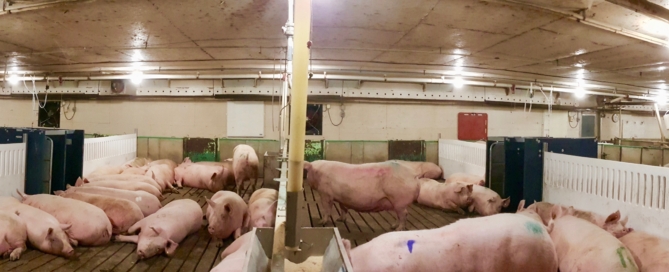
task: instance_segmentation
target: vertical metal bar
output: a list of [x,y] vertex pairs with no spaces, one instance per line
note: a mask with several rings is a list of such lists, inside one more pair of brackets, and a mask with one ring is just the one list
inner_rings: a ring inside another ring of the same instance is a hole
[[661,140],[664,144],[665,140],[664,127],[662,124],[662,121],[660,115],[659,108],[656,102],[654,105],[654,107],[655,111],[659,127],[661,136]]
[[293,78],[291,94],[290,120],[289,153],[287,192],[287,203],[286,236],[285,244],[287,249],[293,251],[298,251],[300,240],[298,235],[297,216],[297,202],[302,189],[304,151],[306,127],[306,112],[308,81],[308,67],[310,55],[308,44],[310,40],[311,20],[311,0],[295,0],[295,30],[294,41],[297,46],[294,48],[293,69]]

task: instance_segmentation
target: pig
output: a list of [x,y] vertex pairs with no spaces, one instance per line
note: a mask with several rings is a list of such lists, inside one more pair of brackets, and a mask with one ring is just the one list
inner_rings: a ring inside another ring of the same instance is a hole
[[173,161],[169,159],[163,159],[159,160],[153,161],[147,165],[151,166],[162,165],[166,165],[172,169],[173,171],[177,166],[177,164]]
[[277,206],[278,194],[277,190],[267,188],[263,188],[255,191],[252,195],[249,200],[250,227],[264,228],[267,227],[274,227]]
[[638,267],[633,256],[627,247],[621,242],[609,233],[588,221],[573,216],[568,213],[563,213],[563,209],[558,206],[554,206],[551,212],[551,219],[553,226],[550,236],[554,243],[558,256],[560,272],[585,271],[599,271],[616,272],[639,271]]
[[98,168],[92,172],[87,175],[87,177],[92,177],[96,176],[105,175],[119,174],[127,168],[127,166],[123,165],[125,166],[102,166]]
[[620,221],[620,212],[617,211],[605,217],[599,214],[586,211],[579,210],[572,207],[568,208],[559,205],[555,205],[547,202],[535,202],[527,208],[534,208],[541,217],[545,225],[550,219],[551,211],[554,206],[558,206],[565,211],[564,212],[579,218],[584,219],[596,225],[610,233],[616,237],[619,238],[625,235],[631,231],[631,229],[626,227],[627,217]]
[[117,181],[125,181],[143,183],[147,184],[154,187],[159,191],[162,192],[163,188],[154,178],[153,174],[146,176],[142,175],[120,174],[115,175],[103,175],[90,178],[86,178],[89,182],[108,181],[106,180]]
[[639,267],[640,271],[649,272],[665,272],[669,267],[669,239],[659,237],[643,232],[635,230],[624,236],[618,239],[631,251],[635,258],[635,262]]
[[139,207],[144,217],[154,213],[159,210],[162,206],[159,199],[153,195],[143,191],[132,191],[120,189],[101,187],[89,186],[91,187],[74,187],[66,184],[67,192],[79,192],[114,197],[131,201]]
[[400,164],[410,168],[415,174],[419,178],[438,179],[442,179],[443,175],[443,171],[440,166],[430,162],[417,162],[411,161],[393,160]]
[[548,233],[541,224],[526,216],[514,214],[499,214],[490,216],[459,220],[452,224],[435,229],[394,232],[385,233],[351,250],[350,257],[352,268],[356,271],[374,272],[435,271],[479,271],[483,272],[506,271],[557,271],[558,260],[555,248]]
[[152,162],[151,159],[147,158],[139,158],[139,157],[130,161],[125,165],[128,165],[130,167],[137,167],[135,168],[143,167],[150,164]]
[[146,173],[145,176],[154,180],[161,186],[161,190],[166,190],[179,193],[174,189],[173,185],[175,180],[174,177],[174,169],[168,165],[164,164],[157,164],[159,165],[154,165],[150,167]]
[[126,232],[129,228],[144,217],[138,205],[131,201],[124,199],[101,195],[91,194],[80,192],[75,192],[71,191],[67,192],[63,191],[55,191],[54,193],[59,196],[79,200],[91,204],[103,210],[107,216],[112,226],[112,234],[118,234]]
[[0,253],[4,258],[9,257],[11,262],[19,259],[23,251],[27,249],[26,245],[27,235],[27,230],[26,223],[17,215],[21,214],[17,211],[0,211]]
[[[208,223],[208,231],[214,239],[224,239],[230,236],[234,231],[234,239],[238,238],[243,232],[249,221],[248,206],[240,196],[233,192],[227,191],[219,191],[209,199],[205,198],[208,205],[206,212],[206,216]],[[222,242],[218,244],[222,247]]]
[[87,179],[83,179],[79,178],[76,183],[78,188],[79,186],[88,187],[102,187],[120,189],[134,191],[142,191],[146,192],[155,196],[160,200],[164,199],[161,192],[153,186],[145,183],[129,181],[102,180],[92,182]]
[[23,204],[13,197],[0,197],[0,210],[12,213],[18,213],[18,215],[25,223],[27,230],[27,238],[29,243],[35,248],[46,253],[69,258],[73,257],[75,252],[72,245],[77,245],[76,241],[70,238],[66,232],[70,231],[72,225],[66,224],[62,224],[53,216],[46,212],[28,205]]
[[172,201],[166,205],[157,212],[139,221],[128,230],[128,233],[133,234],[139,231],[139,235],[124,236],[120,235],[115,238],[116,241],[137,243],[137,248],[136,253],[140,259],[146,259],[165,252],[169,257],[173,256],[179,243],[187,236],[198,231],[202,224],[202,209],[198,203],[190,199],[182,199]]
[[236,186],[235,179],[233,172],[232,161],[230,158],[222,162],[196,162],[195,164],[205,165],[220,166],[224,168],[223,172],[217,178],[216,182],[222,184],[224,188],[231,186]]
[[67,224],[72,226],[68,231],[70,238],[77,241],[79,245],[90,246],[100,246],[109,242],[112,234],[112,226],[104,211],[94,205],[81,201],[45,194],[29,195],[25,195],[17,191],[21,197],[23,203],[34,207],[44,211],[52,215],[62,224]]
[[485,181],[483,177],[478,175],[462,173],[455,173],[446,178],[446,182],[457,181],[473,184],[481,186],[485,186]]
[[417,201],[419,203],[430,207],[439,208],[444,210],[455,211],[461,214],[466,214],[462,207],[468,207],[473,203],[472,192],[474,184],[468,184],[461,182],[440,183],[432,179],[420,179],[420,192]]
[[[245,258],[248,251],[250,247],[252,240],[252,233],[250,232],[241,236],[237,239],[231,244],[221,253],[221,257],[222,261],[209,272],[242,272],[245,262]],[[259,269],[259,271],[263,271],[267,269]]]
[[127,168],[121,172],[121,174],[126,175],[145,175],[148,169],[148,166],[136,167],[127,166],[129,167]]
[[220,179],[225,174],[225,170],[222,166],[207,165],[191,163],[185,163],[174,169],[177,186],[181,188],[184,185],[196,188],[207,189],[212,192],[216,192],[221,190],[225,187]]
[[323,217],[319,224],[325,224],[330,217],[334,202],[339,202],[343,212],[338,220],[344,220],[348,209],[352,209],[361,212],[377,212],[387,210],[391,210],[396,213],[398,221],[392,226],[398,230],[404,229],[407,212],[407,207],[417,200],[420,190],[420,184],[410,169],[392,161],[377,163],[371,163],[356,165],[333,161],[318,160],[311,163],[305,162],[303,167],[307,172],[306,182],[314,189],[318,191],[321,197]]
[[531,207],[525,208],[525,201],[524,199],[519,202],[519,204],[516,213],[527,217],[530,218],[543,225],[546,226],[547,231],[550,233],[552,230],[553,225],[549,223],[544,224],[544,222],[541,217],[537,212],[535,207]]
[[241,191],[243,182],[247,180],[251,180],[252,191],[255,191],[255,184],[257,180],[258,172],[258,167],[259,161],[254,149],[250,146],[241,144],[243,145],[237,145],[233,150],[233,159],[232,163],[233,169],[233,174],[235,178],[236,188],[236,192],[241,195]]
[[482,216],[486,216],[496,214],[500,212],[503,207],[507,207],[510,203],[510,197],[503,199],[497,193],[490,189],[479,185],[474,185],[473,187],[472,196],[473,200],[472,205],[469,206],[469,212],[473,212],[475,211]]

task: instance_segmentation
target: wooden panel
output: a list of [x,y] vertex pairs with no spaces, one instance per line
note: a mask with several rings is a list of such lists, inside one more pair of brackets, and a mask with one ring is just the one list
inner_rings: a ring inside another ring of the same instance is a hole
[[488,116],[486,113],[458,113],[458,140],[487,140],[487,136]]
[[393,160],[420,161],[425,161],[426,157],[425,152],[425,141],[420,140],[416,141],[388,141],[388,159]]

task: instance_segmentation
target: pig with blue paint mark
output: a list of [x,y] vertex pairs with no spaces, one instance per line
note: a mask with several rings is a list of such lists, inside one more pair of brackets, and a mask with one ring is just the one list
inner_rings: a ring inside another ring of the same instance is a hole
[[376,272],[404,272],[469,271],[486,272],[509,271],[557,271],[558,259],[554,245],[548,232],[540,223],[531,218],[516,214],[498,214],[491,216],[467,219],[462,219],[452,224],[436,229],[386,233],[350,251],[350,260],[355,271]]
[[594,271],[611,272],[637,272],[639,269],[630,250],[620,241],[608,232],[586,220],[573,216],[573,212],[565,211],[562,207],[555,205],[551,211],[551,215],[550,222],[553,226],[550,236],[554,243],[558,256],[560,272]]
[[398,220],[393,227],[397,230],[404,229],[407,213],[407,207],[417,200],[420,190],[420,184],[411,169],[396,162],[391,161],[376,163],[358,164],[358,165],[332,161],[319,160],[310,163],[304,162],[304,168],[307,172],[306,181],[311,187],[319,192],[322,201],[323,217],[319,224],[324,224],[329,220],[333,204],[338,201],[343,211],[338,220],[345,220],[348,208],[360,212],[369,212],[392,211],[396,213]]

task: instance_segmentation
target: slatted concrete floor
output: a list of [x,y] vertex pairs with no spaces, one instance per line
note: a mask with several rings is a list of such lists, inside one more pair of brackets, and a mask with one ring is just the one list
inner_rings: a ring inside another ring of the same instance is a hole
[[[226,239],[223,248],[218,248],[207,232],[206,227],[202,227],[198,233],[189,236],[181,242],[173,259],[163,255],[154,257],[147,260],[138,261],[135,253],[136,245],[132,243],[123,243],[113,242],[101,247],[75,247],[77,258],[67,259],[43,253],[37,250],[29,249],[22,255],[20,260],[11,263],[8,259],[0,259],[0,271],[208,271],[220,261],[220,253],[234,240]],[[392,231],[391,226],[396,220],[394,215],[388,212],[374,213],[360,213],[350,210],[345,222],[335,222],[343,238],[351,240],[354,246],[364,243],[385,232]],[[441,211],[417,205],[412,205],[409,210],[409,214],[406,226],[410,230],[436,228],[449,224],[463,217],[453,213],[445,213]],[[320,201],[318,193],[305,185],[304,196],[304,204],[300,214],[304,226],[320,227],[317,222],[321,219]],[[205,209],[205,203],[204,196],[211,197],[213,193],[202,189],[184,188],[179,190],[180,194],[168,194],[162,203],[164,205],[175,199],[188,198],[195,200]],[[250,183],[246,182],[244,197],[247,201],[250,193],[249,187]],[[326,226],[334,226],[329,221]]]

